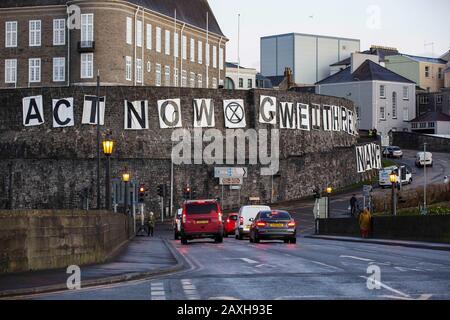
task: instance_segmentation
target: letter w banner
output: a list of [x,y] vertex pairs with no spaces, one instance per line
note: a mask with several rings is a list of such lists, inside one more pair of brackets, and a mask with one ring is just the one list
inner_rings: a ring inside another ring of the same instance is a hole
[[125,100],[124,105],[124,126],[125,130],[140,130],[149,129],[148,112],[148,100],[142,101],[136,101],[132,102]]
[[368,144],[361,146],[357,146],[356,149],[357,173],[361,173],[366,173],[365,172],[377,169],[382,169],[381,153],[381,149],[380,145],[371,143],[373,144]]
[[215,127],[215,120],[214,105],[212,99],[193,99],[194,117],[194,128],[211,128]]

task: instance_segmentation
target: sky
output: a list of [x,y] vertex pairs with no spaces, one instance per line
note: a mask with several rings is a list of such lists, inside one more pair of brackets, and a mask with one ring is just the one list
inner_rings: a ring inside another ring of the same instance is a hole
[[238,14],[240,14],[240,60],[242,66],[260,69],[260,38],[264,36],[296,32],[301,33],[323,35],[361,39],[361,51],[369,49],[371,45],[378,45],[397,48],[400,52],[415,55],[440,56],[450,49],[450,0],[431,0],[427,1],[419,0],[347,0],[343,1],[327,0],[306,1],[302,0],[209,0],[210,5],[219,23],[223,32],[229,39],[227,46],[227,62],[238,62]]

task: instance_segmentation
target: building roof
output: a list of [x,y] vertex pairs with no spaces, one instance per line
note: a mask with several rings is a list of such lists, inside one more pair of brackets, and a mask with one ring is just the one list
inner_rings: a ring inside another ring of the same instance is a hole
[[[238,68],[238,64],[236,63],[226,62],[226,68],[233,68],[237,69]],[[239,66],[240,69],[245,69],[254,70],[256,69],[250,69],[245,67]]]
[[[208,12],[209,18],[209,31],[218,35],[225,37],[209,5],[207,0],[184,0],[180,1],[176,0],[122,0],[148,9],[169,17],[174,18],[176,8],[177,15],[177,19],[193,26],[206,30],[207,19],[206,17]],[[0,8],[17,7],[63,5],[73,1],[67,0],[2,0],[0,3]],[[93,3],[99,0],[91,0]]]
[[439,58],[435,58],[418,56],[411,55],[405,54],[401,54],[401,55],[409,58],[416,61],[421,62],[434,63],[441,64],[445,64],[448,62],[444,60]]
[[389,70],[374,62],[370,60],[366,60],[352,75],[351,70],[351,66],[317,83],[318,85],[322,84],[341,83],[363,81],[385,81],[407,83],[415,83],[410,80]]
[[285,77],[284,75],[282,76],[271,76],[265,77],[271,81],[273,87],[278,87],[283,81]]
[[450,116],[446,114],[439,112],[428,112],[424,114],[423,114],[412,120],[410,121],[413,122],[434,122],[441,121],[450,122]]
[[[361,54],[366,54],[377,55],[380,59],[380,61],[385,61],[385,56],[397,55],[399,54],[398,50],[394,48],[390,48],[377,46],[373,46],[368,50],[364,50],[366,51],[361,52]],[[344,65],[347,66],[351,64],[351,57],[349,57],[345,59],[331,65],[329,66],[340,66]]]

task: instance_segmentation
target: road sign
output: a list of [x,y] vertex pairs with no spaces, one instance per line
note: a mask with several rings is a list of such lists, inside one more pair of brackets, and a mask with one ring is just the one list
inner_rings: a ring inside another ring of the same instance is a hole
[[373,191],[373,187],[369,185],[364,185],[363,188],[363,193],[365,197],[369,197],[371,192]]
[[243,184],[243,178],[220,178],[220,185],[238,186],[239,186]]
[[247,168],[231,167],[216,167],[214,173],[215,178],[247,178],[248,174],[247,172]]

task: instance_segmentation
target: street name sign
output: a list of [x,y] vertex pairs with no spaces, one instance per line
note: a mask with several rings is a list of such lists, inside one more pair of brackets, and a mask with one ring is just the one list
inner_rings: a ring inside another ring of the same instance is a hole
[[248,174],[248,172],[247,168],[237,167],[216,167],[214,171],[214,174],[215,178],[247,178]]
[[239,186],[243,184],[243,178],[219,178],[220,180],[220,185],[237,186]]

